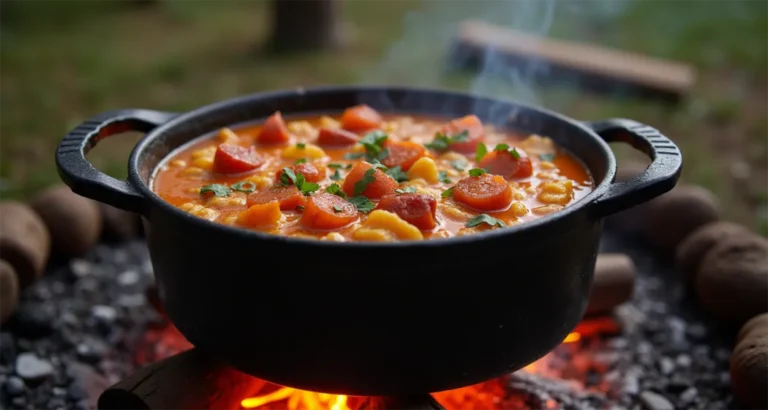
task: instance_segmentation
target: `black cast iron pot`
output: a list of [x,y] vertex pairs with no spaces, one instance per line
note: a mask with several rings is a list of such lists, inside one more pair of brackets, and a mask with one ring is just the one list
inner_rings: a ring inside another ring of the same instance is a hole
[[[674,186],[681,170],[681,155],[676,145],[653,128],[626,119],[586,123],[531,106],[454,92],[394,87],[332,87],[263,93],[226,101],[181,114],[132,109],[105,113],[78,126],[59,145],[56,157],[61,178],[78,194],[143,215],[156,279],[167,314],[189,341],[243,371],[275,383],[308,390],[359,395],[387,395],[438,391],[473,384],[522,368],[557,346],[581,318],[586,306],[604,217],[665,193]],[[548,136],[583,161],[595,180],[595,191],[560,212],[521,225],[458,238],[397,243],[340,243],[274,236],[218,224],[189,215],[163,201],[150,189],[153,172],[170,152],[193,139],[224,126],[262,119],[279,109],[285,116],[335,112],[363,102],[381,111],[447,117],[476,113],[484,122]],[[125,129],[148,132],[131,153],[128,181],[119,181],[95,170],[83,156],[101,139]],[[616,162],[607,142],[624,141],[654,159],[646,172],[626,182],[614,182]]]

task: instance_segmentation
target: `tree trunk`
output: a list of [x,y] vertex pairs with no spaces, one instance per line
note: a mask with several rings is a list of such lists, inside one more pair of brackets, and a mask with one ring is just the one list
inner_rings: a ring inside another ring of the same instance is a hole
[[300,51],[324,49],[337,46],[339,42],[339,26],[336,0],[271,0],[273,29],[270,44],[271,49],[278,52],[289,51]]

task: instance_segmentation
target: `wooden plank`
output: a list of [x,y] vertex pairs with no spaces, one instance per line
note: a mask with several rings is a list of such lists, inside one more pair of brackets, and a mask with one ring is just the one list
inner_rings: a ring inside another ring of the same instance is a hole
[[475,53],[475,58],[491,49],[501,56],[506,56],[512,59],[528,61],[543,61],[549,63],[555,70],[549,75],[556,75],[562,72],[575,73],[591,77],[590,82],[594,83],[600,80],[604,82],[614,82],[618,87],[627,86],[646,92],[678,97],[684,96],[695,83],[696,73],[693,67],[687,64],[655,58],[639,54],[588,44],[542,37],[476,20],[468,20],[460,24],[457,39],[458,47],[465,53]]

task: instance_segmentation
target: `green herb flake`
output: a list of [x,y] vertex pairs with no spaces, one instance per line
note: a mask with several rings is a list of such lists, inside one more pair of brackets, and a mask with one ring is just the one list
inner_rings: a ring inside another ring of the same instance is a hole
[[369,162],[373,163],[381,161],[389,155],[389,151],[382,146],[388,138],[387,134],[380,130],[375,130],[364,135],[359,142],[365,149],[365,154],[363,154]]
[[301,158],[296,160],[294,162],[295,166],[296,165],[308,162],[306,158]]
[[360,195],[358,196],[354,196],[351,198],[349,198],[349,202],[353,204],[360,212],[367,213],[373,210],[375,206],[367,197]]
[[454,189],[454,187],[451,187],[446,190],[442,192],[441,196],[444,198],[447,198],[452,196]]
[[347,199],[347,195],[343,192],[338,184],[334,183],[325,188],[325,192],[329,193],[330,194],[338,196],[344,199]]
[[280,176],[280,183],[287,186],[290,185],[296,185],[297,176],[296,175],[293,170],[287,167],[284,167]]
[[433,140],[429,143],[425,144],[425,147],[437,151],[443,151],[448,149],[449,145],[454,143],[463,142],[469,139],[469,134],[467,130],[464,130],[459,133],[453,136],[449,136],[446,134],[439,132],[436,133]]
[[374,169],[380,169],[383,171],[387,171],[388,168],[383,164],[379,162],[375,162],[371,164]]
[[304,143],[297,143],[296,146],[298,149],[302,149],[302,150],[306,148],[306,144]]
[[251,193],[251,192],[255,191],[256,187],[257,187],[255,183],[251,181],[241,181],[231,185],[230,188],[235,191],[247,193]]
[[548,161],[550,162],[554,160],[555,158],[555,154],[551,153],[547,153],[545,154],[539,154],[538,156],[540,160],[544,161]]
[[354,184],[354,195],[357,196],[362,194],[365,190],[369,184],[375,182],[375,177],[373,176],[376,170],[375,168],[371,168],[366,170],[362,179],[358,181]]
[[477,145],[475,153],[475,161],[479,163],[487,153],[487,148],[485,144],[481,142]]
[[344,159],[351,160],[355,160],[363,158],[366,154],[364,153],[357,153],[351,152],[353,153],[345,153],[343,156]]
[[305,207],[300,205],[295,208],[300,212],[304,212],[302,211],[306,208]]
[[451,166],[458,171],[465,171],[468,165],[467,161],[459,159],[457,160],[451,161]]
[[452,182],[448,176],[446,171],[440,171],[438,174],[438,180],[443,183],[450,183]]
[[508,144],[500,143],[502,144],[497,144],[495,148],[494,147],[494,151],[500,151],[502,152],[507,151],[509,150],[509,146]]
[[335,169],[333,174],[330,177],[331,180],[337,181],[343,179],[343,178],[340,173],[339,169]]
[[401,195],[401,194],[412,193],[416,193],[417,191],[416,187],[412,186],[410,186],[403,189],[395,189],[395,193]]
[[469,228],[477,226],[484,223],[492,227],[497,226],[502,227],[506,227],[506,224],[502,221],[498,219],[494,218],[489,215],[485,214],[481,214],[471,219],[466,222],[465,226]]
[[336,169],[343,169],[345,166],[343,164],[333,163],[329,163],[328,166],[329,168]]
[[338,205],[333,205],[334,212],[337,213],[341,212],[344,210]]
[[512,157],[516,159],[520,159],[522,157],[521,156],[515,147],[510,148],[508,144],[507,144],[501,143],[503,144],[497,144],[495,148],[494,147],[494,151],[501,152],[509,152]]
[[300,191],[305,195],[310,195],[316,191],[320,188],[319,184],[306,181],[303,174],[300,173],[296,175],[296,180],[295,184]]
[[474,168],[470,170],[469,171],[469,175],[473,177],[481,176],[482,175],[487,173],[487,171],[485,169],[481,168]]
[[215,197],[225,197],[230,196],[231,192],[230,188],[225,185],[219,184],[212,184],[210,185],[206,185],[200,188],[199,195],[204,195],[208,193],[212,193]]
[[347,164],[345,168],[346,169],[348,170],[354,167],[353,166],[352,164]]
[[520,159],[521,157],[521,156],[514,146],[510,151],[509,151],[512,156],[516,159]]
[[409,180],[407,174],[403,171],[402,170],[401,166],[396,166],[386,170],[385,173],[391,177],[396,181],[399,183],[400,182],[404,182]]

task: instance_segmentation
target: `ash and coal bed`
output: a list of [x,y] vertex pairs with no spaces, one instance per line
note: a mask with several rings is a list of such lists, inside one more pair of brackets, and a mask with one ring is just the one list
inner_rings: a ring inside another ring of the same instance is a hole
[[[698,308],[686,288],[680,275],[643,244],[606,230],[601,251],[627,253],[637,265],[638,275],[632,299],[614,310],[613,317],[586,320],[579,326],[580,339],[567,341],[539,361],[514,374],[475,386],[435,394],[436,399],[447,409],[510,409],[543,408],[583,409],[604,408],[613,409],[734,408],[729,379],[728,362],[735,331],[721,327]],[[184,346],[172,341],[148,344],[146,339],[164,333],[156,330],[167,325],[147,300],[144,290],[153,281],[148,252],[143,242],[136,241],[117,245],[99,245],[83,258],[51,266],[45,277],[25,291],[15,315],[0,331],[0,405],[7,409],[96,408],[97,399],[103,390],[134,372],[137,368],[176,353]]]

